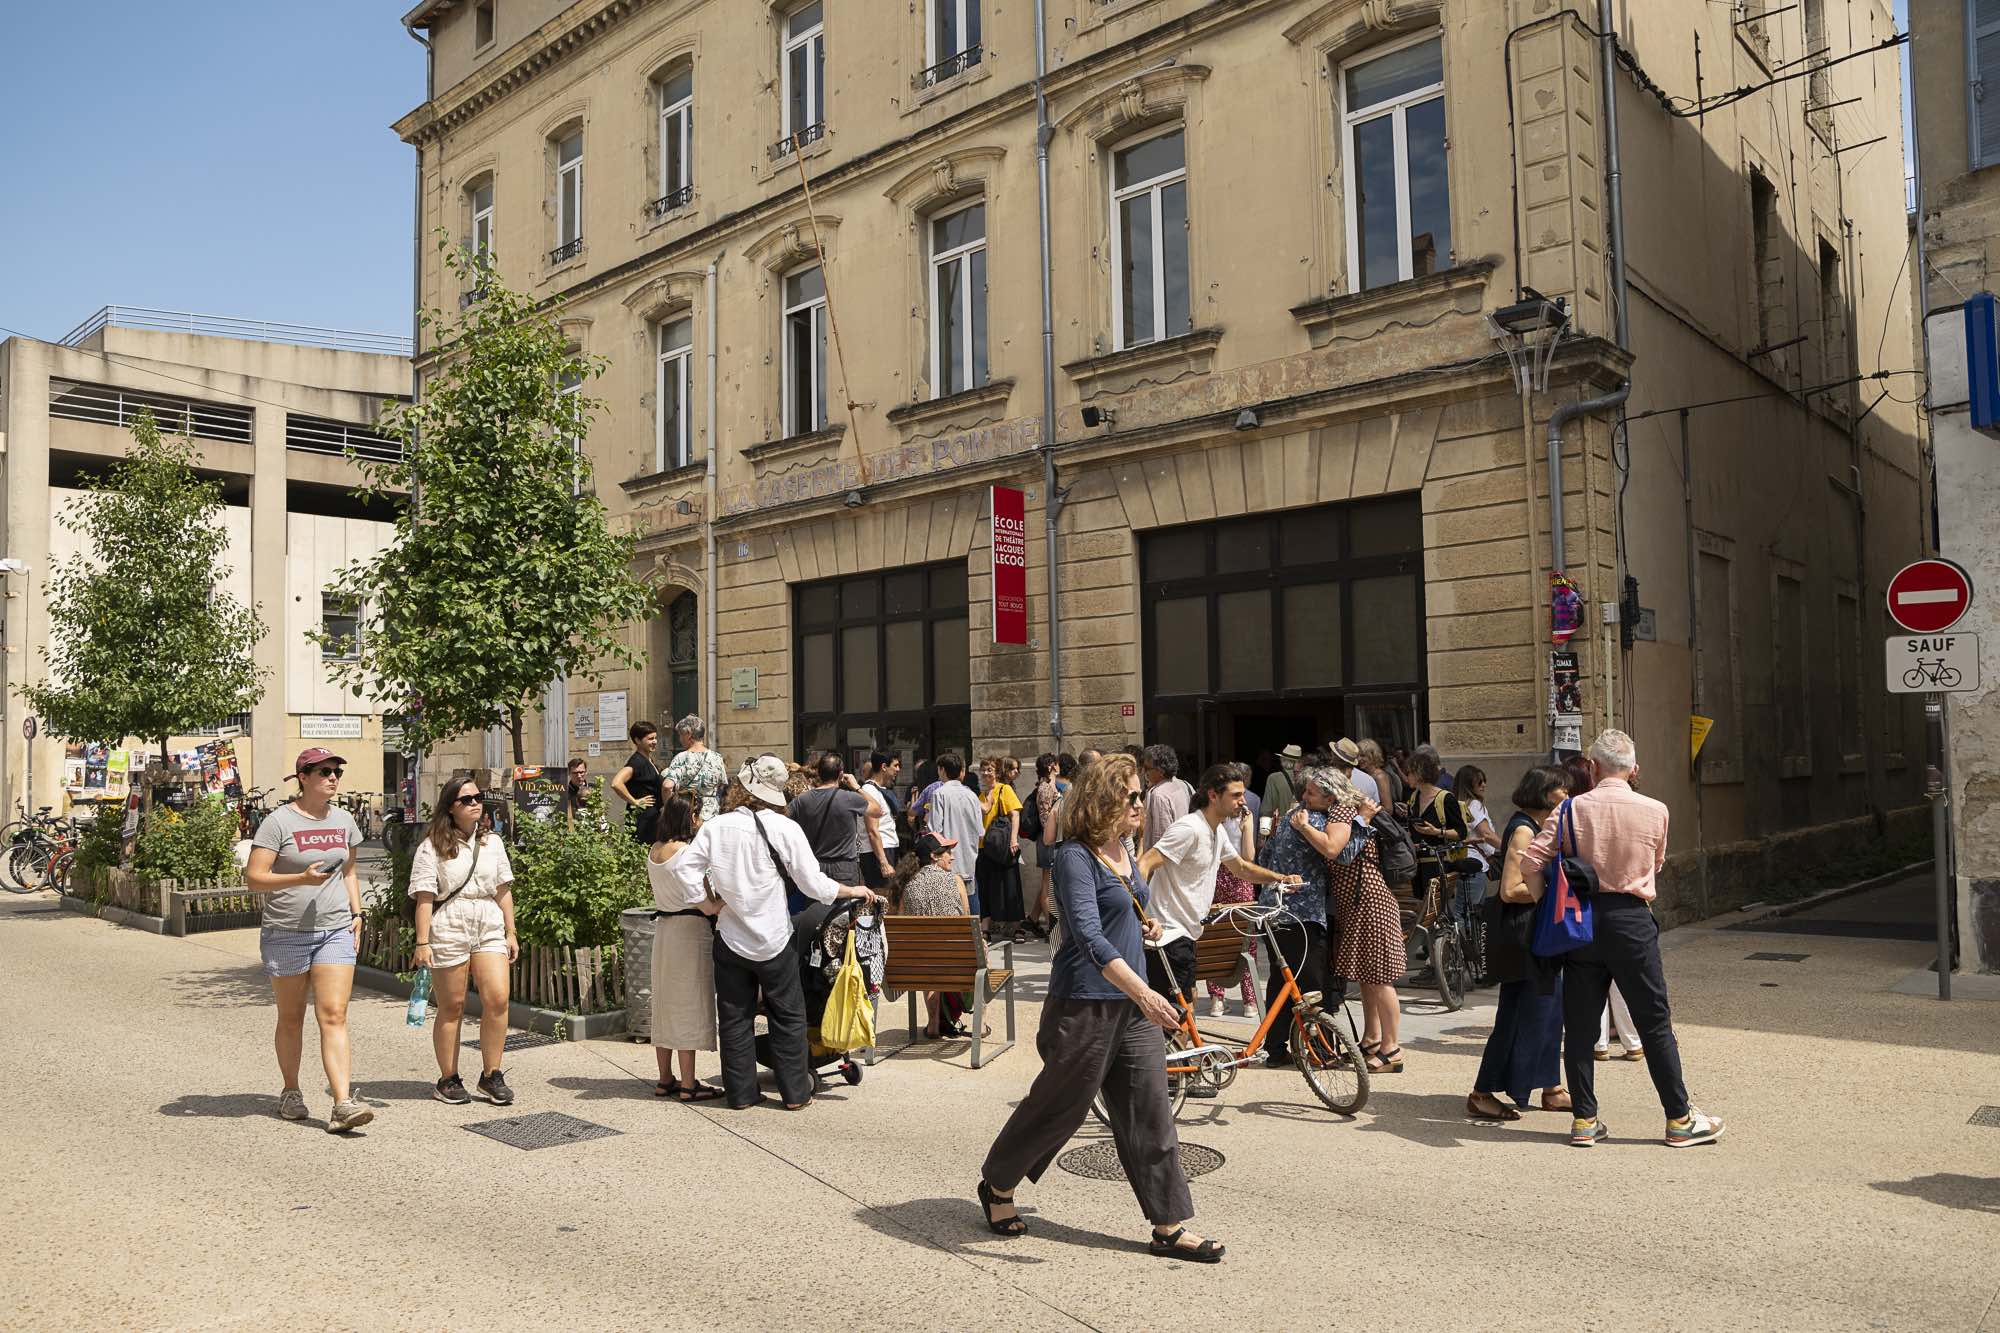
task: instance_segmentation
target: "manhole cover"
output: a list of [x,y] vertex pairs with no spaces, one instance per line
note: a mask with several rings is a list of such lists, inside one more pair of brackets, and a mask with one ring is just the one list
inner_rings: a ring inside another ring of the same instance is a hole
[[[505,1040],[503,1050],[510,1053],[532,1048],[555,1044],[558,1039],[548,1034],[526,1031],[509,1032]],[[467,1049],[477,1048],[480,1044],[476,1034],[473,1038],[463,1041],[462,1045]],[[476,1028],[476,1023],[470,1024]]]
[[[1113,1142],[1102,1142],[1068,1150],[1059,1156],[1056,1164],[1065,1171],[1085,1178],[1110,1181],[1126,1179]],[[1180,1147],[1181,1164],[1185,1174],[1189,1179],[1212,1172],[1221,1167],[1225,1160],[1223,1154],[1211,1148],[1182,1143]]]
[[1978,1108],[1971,1117],[1968,1124],[1976,1126],[2000,1128],[2000,1106],[1989,1105]]
[[464,1125],[467,1129],[506,1144],[527,1150],[531,1150],[619,1135],[620,1131],[557,1112],[543,1112]]
[[1795,963],[1804,962],[1810,955],[1806,954],[1779,952],[1765,952],[1759,951],[1745,956],[1745,961],[1757,961]]

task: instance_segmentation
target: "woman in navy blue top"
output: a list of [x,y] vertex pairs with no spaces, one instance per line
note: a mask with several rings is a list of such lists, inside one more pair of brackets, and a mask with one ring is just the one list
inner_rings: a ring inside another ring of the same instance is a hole
[[1121,1165],[1153,1229],[1150,1250],[1155,1256],[1219,1263],[1225,1247],[1186,1230],[1193,1208],[1167,1094],[1163,1030],[1177,1027],[1179,1015],[1145,980],[1144,941],[1158,938],[1159,928],[1141,917],[1150,896],[1124,841],[1143,825],[1144,801],[1133,759],[1116,753],[1082,769],[1066,801],[1065,824],[1071,838],[1057,849],[1052,877],[1063,933],[1053,964],[1037,1040],[1044,1067],[990,1149],[977,1190],[991,1231],[1017,1236],[1027,1230],[1014,1205],[1013,1191],[1023,1177],[1036,1182],[1083,1122],[1093,1098],[1102,1091]]

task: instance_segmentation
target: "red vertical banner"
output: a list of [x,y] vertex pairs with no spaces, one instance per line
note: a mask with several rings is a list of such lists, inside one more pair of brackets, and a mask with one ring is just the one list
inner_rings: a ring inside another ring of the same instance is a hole
[[1028,641],[1026,597],[1026,541],[1024,492],[1020,488],[996,485],[991,487],[991,563],[993,643],[1023,645]]

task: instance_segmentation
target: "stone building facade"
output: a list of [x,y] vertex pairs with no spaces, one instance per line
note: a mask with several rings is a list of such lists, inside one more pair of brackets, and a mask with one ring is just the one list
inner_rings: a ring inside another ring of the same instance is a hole
[[[661,618],[632,630],[652,665],[603,682],[656,721],[700,698],[723,751],[1037,751],[1167,741],[1193,763],[1364,733],[1484,766],[1497,794],[1549,747],[1616,723],[1639,736],[1648,784],[1676,807],[1675,849],[1721,878],[1687,890],[1690,911],[1760,868],[1778,835],[1854,836],[1912,798],[1907,723],[1861,670],[1880,578],[1916,536],[1914,417],[1853,379],[1908,358],[1908,303],[1893,292],[1904,240],[1897,147],[1838,155],[1860,124],[1896,125],[1895,79],[1857,58],[1692,116],[1699,37],[1705,90],[1760,83],[1831,40],[1844,52],[1888,31],[1887,3],[1826,0],[1743,27],[1707,0],[1624,7],[1619,74],[1630,335],[1620,347],[1610,266],[1603,78],[1594,7],[1563,0],[1047,0],[1059,653],[1051,663],[1033,5],[957,0],[789,5],[678,0],[443,0],[406,18],[433,49],[432,96],[396,126],[418,151],[423,229],[491,248],[505,278],[550,300],[581,349],[610,358],[590,448],[603,494],[661,586]],[[1588,415],[1563,432],[1564,570],[1582,592],[1586,621],[1557,658],[1551,647],[1548,419],[1557,406],[1631,385],[1631,426]],[[993,642],[989,490],[1025,492],[1028,643]],[[1546,381],[1524,396],[1487,316],[1527,288],[1564,302],[1570,322]],[[423,299],[449,309],[468,297],[426,260]],[[1696,705],[1717,716],[1699,773],[1686,759]],[[1629,647],[1614,622],[1628,575],[1639,580]],[[1689,571],[1712,628],[1691,633]],[[623,757],[600,735],[598,771]]]
[[1982,677],[1980,690],[1948,696],[1949,778],[1958,963],[1965,970],[2000,971],[2000,757],[2000,714],[1990,681],[2000,634],[2000,553],[1994,541],[2000,505],[2000,467],[1994,466],[1992,433],[1973,429],[1969,414],[1964,303],[1971,297],[1996,290],[1995,242],[2000,230],[2000,123],[1982,109],[1983,80],[2000,78],[2000,24],[1989,6],[1955,1],[1913,7],[1911,18],[1923,283],[1916,293],[1925,321],[1932,460],[1936,473],[1935,549],[1970,572],[1976,597],[1957,629],[1980,636]]

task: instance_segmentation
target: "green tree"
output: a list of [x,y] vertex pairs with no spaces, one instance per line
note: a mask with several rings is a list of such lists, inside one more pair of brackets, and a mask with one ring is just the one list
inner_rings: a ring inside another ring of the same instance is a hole
[[525,762],[522,724],[546,687],[561,675],[600,681],[602,666],[641,664],[623,637],[624,626],[653,610],[652,590],[631,573],[634,538],[612,532],[604,507],[590,488],[591,468],[583,443],[600,403],[581,392],[585,382],[603,373],[605,361],[572,354],[556,321],[534,299],[506,288],[483,261],[440,239],[446,269],[475,281],[482,297],[460,318],[429,309],[422,318],[443,352],[417,403],[391,405],[380,428],[405,446],[398,461],[360,461],[369,495],[418,498],[399,512],[393,539],[380,553],[337,571],[326,592],[360,608],[358,646],[313,636],[347,655],[329,667],[336,682],[383,699],[406,700],[405,735],[422,748],[466,732],[503,724],[511,734],[515,763]]
[[164,763],[167,739],[251,709],[261,697],[268,672],[255,666],[251,651],[266,631],[255,606],[245,607],[222,590],[227,546],[221,485],[196,475],[193,441],[162,436],[149,412],[142,411],[132,427],[133,443],[122,461],[66,509],[59,521],[80,538],[80,552],[52,571],[48,579],[48,675],[19,690],[52,734],[71,741],[116,743],[129,736],[157,743]]

